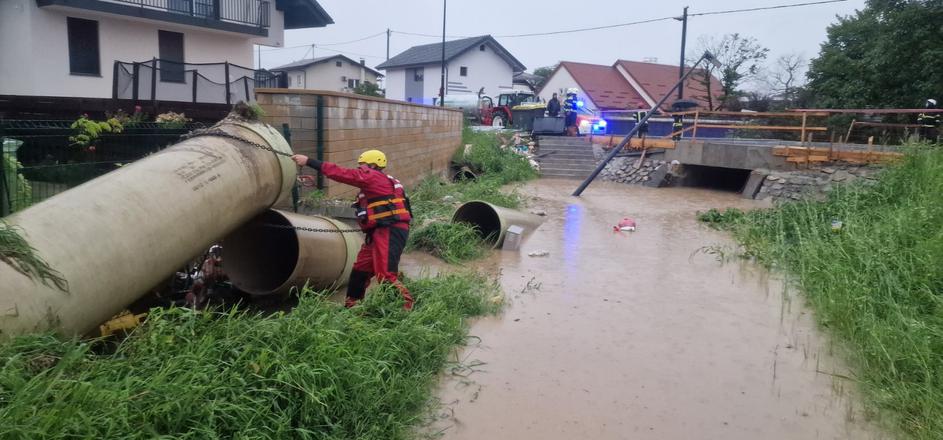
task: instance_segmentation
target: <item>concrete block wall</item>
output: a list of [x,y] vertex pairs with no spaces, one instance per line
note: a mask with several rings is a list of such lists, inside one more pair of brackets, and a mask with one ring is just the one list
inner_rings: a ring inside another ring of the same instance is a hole
[[[316,158],[317,112],[317,97],[322,95],[324,104],[324,160],[348,167],[357,167],[356,159],[364,150],[379,149],[387,155],[388,163],[387,172],[402,181],[408,188],[426,175],[447,173],[453,153],[460,147],[463,118],[462,111],[330,91],[284,89],[256,89],[256,100],[266,113],[264,120],[279,129],[286,122],[291,130],[291,146],[295,152]],[[332,198],[354,197],[357,192],[355,188],[324,178],[326,196]],[[315,175],[315,171],[305,167],[304,174]],[[304,189],[301,197],[312,190]]]

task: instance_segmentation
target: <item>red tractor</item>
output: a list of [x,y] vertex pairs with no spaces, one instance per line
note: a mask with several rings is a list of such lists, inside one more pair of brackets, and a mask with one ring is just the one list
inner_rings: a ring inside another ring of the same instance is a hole
[[529,103],[540,103],[539,99],[533,93],[527,92],[514,91],[500,94],[498,95],[496,105],[492,98],[488,96],[481,96],[479,103],[480,121],[482,125],[489,125],[495,127],[501,127],[510,126],[513,122],[513,115],[512,108],[518,105]]

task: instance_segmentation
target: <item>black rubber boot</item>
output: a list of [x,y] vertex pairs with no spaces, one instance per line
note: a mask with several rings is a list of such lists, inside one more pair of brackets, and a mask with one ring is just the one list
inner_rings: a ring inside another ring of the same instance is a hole
[[372,274],[361,271],[353,270],[350,275],[346,295],[345,306],[349,308],[354,306],[356,302],[363,299]]

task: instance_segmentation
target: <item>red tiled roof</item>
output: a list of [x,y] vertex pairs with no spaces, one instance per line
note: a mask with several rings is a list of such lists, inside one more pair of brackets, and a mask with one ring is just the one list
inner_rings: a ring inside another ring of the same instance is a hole
[[[621,66],[635,79],[648,95],[652,99],[656,102],[670,90],[678,80],[678,66],[622,60],[618,60],[613,66]],[[698,102],[700,108],[707,109],[706,90],[697,78],[696,73],[685,82],[684,93],[684,99],[689,99]],[[711,93],[714,97],[714,105],[718,105],[718,98],[722,95],[720,82],[716,77],[711,77]],[[670,106],[673,99],[668,99],[666,107]]]
[[565,61],[560,63],[558,68],[566,68],[580,87],[581,92],[586,93],[594,104],[600,109],[630,109],[641,108],[645,106],[644,100],[614,67]]

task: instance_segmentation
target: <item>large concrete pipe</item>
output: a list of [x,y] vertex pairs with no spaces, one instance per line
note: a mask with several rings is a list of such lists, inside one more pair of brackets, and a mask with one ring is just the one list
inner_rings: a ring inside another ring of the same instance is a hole
[[[0,265],[0,337],[31,332],[52,330],[64,334],[84,334],[128,305],[219,239],[289,195],[296,177],[296,166],[290,159],[234,139],[215,136],[200,136],[185,140],[174,146],[55,196],[7,218],[7,222],[21,229],[24,237],[50,266],[61,273],[68,283],[68,291],[58,290],[26,276],[4,263]],[[230,117],[216,125],[214,129],[289,154],[290,147],[276,130],[263,124]]]
[[346,283],[358,252],[363,242],[362,232],[340,232],[350,231],[351,227],[337,220],[320,216],[307,216],[276,210],[268,210],[250,221],[223,240],[224,268],[234,286],[245,292],[255,295],[284,294],[296,287],[300,288],[306,284],[315,289],[338,287]]
[[539,217],[534,215],[507,208],[499,207],[483,201],[471,201],[460,206],[453,215],[452,221],[468,223],[476,227],[480,235],[490,243],[493,248],[501,247],[509,227],[515,224],[523,229],[523,237],[527,236],[539,227],[543,220]]

